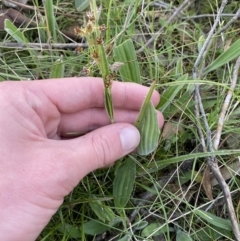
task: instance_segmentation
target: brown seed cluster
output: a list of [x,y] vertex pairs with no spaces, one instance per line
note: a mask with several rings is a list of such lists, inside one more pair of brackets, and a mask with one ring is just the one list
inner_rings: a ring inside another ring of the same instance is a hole
[[92,54],[93,59],[98,59],[99,57],[99,55],[97,51],[94,51]]
[[113,80],[116,78],[116,74],[114,73],[110,73],[112,74],[107,75],[104,81],[104,84],[105,88],[111,88]]
[[103,45],[103,41],[102,37],[100,37],[96,39],[96,43],[99,45]]
[[87,15],[89,21],[94,22],[95,20],[94,14],[92,12],[88,12]]
[[99,30],[102,31],[106,31],[107,28],[105,28],[107,27],[103,24],[99,26]]

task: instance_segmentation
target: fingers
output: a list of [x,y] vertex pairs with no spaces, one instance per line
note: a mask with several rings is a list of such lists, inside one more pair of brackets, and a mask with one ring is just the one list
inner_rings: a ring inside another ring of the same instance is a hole
[[76,183],[73,184],[73,186],[77,184],[81,178],[82,178],[90,172],[98,168],[102,168],[111,164],[118,159],[124,156],[132,151],[136,148],[139,143],[140,139],[140,135],[137,129],[133,126],[129,124],[122,123],[118,123],[100,128],[85,135],[85,136],[70,140],[66,141],[61,141],[57,142],[56,151],[67,149],[68,156],[60,158],[68,163],[69,167],[61,171],[68,172],[69,179],[74,179]]
[[[78,111],[84,109],[92,107],[104,107],[104,91],[103,82],[101,78],[86,77],[82,78],[72,78],[58,79],[39,81],[34,81],[33,86],[37,88],[41,88],[48,98],[57,106],[58,110],[62,113],[73,113]],[[141,108],[142,103],[148,92],[149,88],[133,83],[113,82],[112,90],[113,102],[115,108],[138,110]],[[152,97],[152,102],[156,105],[159,101],[159,94],[155,91]]]
[[[110,124],[110,121],[105,109],[103,108],[89,108],[76,113],[70,114],[64,114],[62,115],[58,130],[58,136],[66,136],[66,133],[84,134],[88,132],[104,126]],[[114,110],[114,117],[115,123],[127,123],[134,124],[140,111],[135,111],[119,109]],[[163,126],[164,121],[163,116],[161,112],[157,111],[158,117],[159,129]]]

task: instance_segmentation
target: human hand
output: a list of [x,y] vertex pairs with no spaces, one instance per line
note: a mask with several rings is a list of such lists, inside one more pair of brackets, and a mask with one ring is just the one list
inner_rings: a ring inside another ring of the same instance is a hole
[[[137,117],[139,110],[148,91],[146,87],[131,83],[114,82],[112,88],[113,101],[115,118],[115,124],[111,124],[104,108],[103,81],[99,78],[69,78],[65,79],[25,82],[6,82],[0,83],[0,153],[1,157],[0,164],[0,240],[11,241],[22,241],[35,240],[45,226],[62,203],[64,196],[68,195],[84,176],[95,169],[110,165],[116,160],[129,153],[137,147],[140,139],[139,133],[133,124]],[[88,133],[82,136],[72,139],[66,139],[68,132]],[[155,91],[152,98],[153,104],[157,104],[159,100],[159,94]],[[163,125],[163,115],[158,111],[159,127]]]

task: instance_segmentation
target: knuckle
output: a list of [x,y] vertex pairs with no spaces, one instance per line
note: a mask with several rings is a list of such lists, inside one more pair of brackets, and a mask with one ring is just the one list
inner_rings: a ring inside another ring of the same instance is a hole
[[108,136],[103,134],[101,134],[92,137],[92,142],[94,153],[95,151],[96,160],[98,168],[104,167],[104,166],[108,165],[111,158],[112,149],[110,144],[111,142]]

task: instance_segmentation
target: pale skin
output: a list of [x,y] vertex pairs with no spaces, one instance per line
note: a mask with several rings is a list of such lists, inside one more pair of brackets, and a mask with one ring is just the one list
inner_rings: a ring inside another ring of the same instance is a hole
[[[115,124],[111,124],[104,108],[103,89],[102,78],[67,78],[66,79],[33,81],[9,82],[0,83],[0,169],[0,240],[11,241],[21,240],[28,241],[35,240],[62,203],[64,196],[70,193],[83,177],[96,169],[111,165],[118,159],[135,150],[140,140],[139,132],[133,125],[143,101],[149,89],[140,85],[129,83],[114,82],[112,88],[113,100],[115,115]],[[73,139],[67,138],[69,132],[88,133]],[[155,91],[152,97],[152,102],[156,105],[159,100],[159,94]],[[163,115],[158,111],[159,127],[163,126]]]

